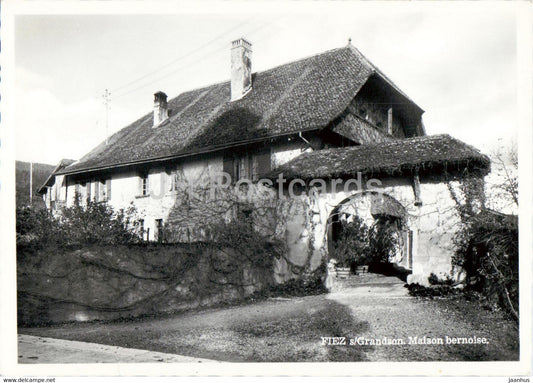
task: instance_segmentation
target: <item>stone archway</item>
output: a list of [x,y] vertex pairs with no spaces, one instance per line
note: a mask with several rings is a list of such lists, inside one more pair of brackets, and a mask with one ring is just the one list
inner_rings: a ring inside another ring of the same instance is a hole
[[413,233],[409,228],[407,211],[404,206],[394,198],[384,193],[372,192],[367,191],[355,194],[339,202],[332,210],[327,220],[326,231],[326,239],[329,258],[335,258],[339,238],[343,225],[352,222],[356,219],[363,222],[369,227],[376,225],[383,225],[387,226],[391,235],[395,235],[397,244],[389,255],[387,261],[400,269],[410,271],[413,263],[412,252]]

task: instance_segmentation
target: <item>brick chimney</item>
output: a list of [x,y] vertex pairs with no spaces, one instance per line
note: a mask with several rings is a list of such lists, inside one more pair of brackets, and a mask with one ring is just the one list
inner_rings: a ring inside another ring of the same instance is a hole
[[231,101],[239,100],[247,94],[252,88],[252,71],[251,56],[252,52],[250,43],[243,38],[241,38],[232,42],[231,53]]
[[163,92],[160,91],[154,94],[154,106],[153,123],[153,127],[155,128],[168,119],[168,112],[167,95]]

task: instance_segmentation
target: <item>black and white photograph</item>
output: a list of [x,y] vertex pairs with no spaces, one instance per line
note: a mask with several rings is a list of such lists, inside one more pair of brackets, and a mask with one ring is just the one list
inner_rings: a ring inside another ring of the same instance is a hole
[[532,10],[529,2],[286,2],[2,1],[2,121],[0,155],[2,230],[2,328],[3,376],[172,375],[486,375],[531,376],[531,162]]

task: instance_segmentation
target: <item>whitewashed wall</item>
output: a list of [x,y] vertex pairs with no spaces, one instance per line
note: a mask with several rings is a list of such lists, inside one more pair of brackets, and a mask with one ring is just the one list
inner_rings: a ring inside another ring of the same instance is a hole
[[[420,195],[423,202],[422,206],[414,206],[415,198],[413,188],[409,179],[403,178],[392,178],[383,180],[383,185],[379,190],[399,201],[408,213],[407,225],[413,233],[412,244],[412,274],[408,279],[409,283],[418,283],[427,285],[429,275],[433,273],[442,278],[452,274],[451,258],[455,250],[452,241],[460,221],[446,183],[422,183]],[[295,199],[296,203],[287,226],[287,237],[289,248],[289,259],[298,264],[308,263],[311,268],[317,268],[322,261],[328,259],[327,229],[328,219],[334,208],[357,192],[353,190],[343,191],[344,183],[338,185],[338,191],[333,194],[330,187],[327,193],[320,194],[310,197],[303,196]],[[277,269],[279,280],[287,280],[294,276],[290,270],[290,265],[280,264]]]
[[[139,175],[136,171],[124,172],[118,172],[111,175],[111,197],[107,202],[115,209],[127,209],[133,203],[137,209],[139,217],[144,219],[144,229],[149,229],[152,240],[155,227],[155,219],[161,219],[165,222],[178,197],[176,192],[170,190],[171,176],[167,171],[176,169],[180,174],[180,179],[185,183],[192,184],[206,182],[212,174],[223,172],[223,157],[219,155],[208,159],[187,160],[173,168],[155,167],[148,172],[150,196],[141,196]],[[273,168],[285,163],[301,154],[306,147],[305,142],[294,139],[289,142],[273,146],[271,153],[271,167]],[[74,202],[76,187],[73,183],[66,185],[64,176],[56,176],[56,181],[44,197],[49,209],[51,200],[64,202],[67,206],[71,206]],[[87,199],[86,187],[79,187],[82,202]],[[91,198],[94,199],[97,180],[92,180],[91,185]]]
[[[408,281],[426,284],[429,273],[434,273],[441,277],[451,274],[451,258],[454,252],[452,240],[459,221],[454,204],[445,183],[422,183],[420,196],[423,202],[421,207],[414,206],[414,195],[411,179],[397,177],[383,180],[381,191],[391,196],[403,205],[408,213],[408,226],[413,232],[412,274]],[[327,247],[327,220],[333,209],[343,201],[356,193],[355,185],[345,191],[343,181],[337,187],[336,194],[329,188],[326,193],[294,198],[287,214],[288,219],[285,234],[289,250],[288,262],[280,261],[276,266],[276,277],[279,282],[292,278],[302,268],[314,269],[328,258]],[[149,178],[150,196],[141,196],[138,173],[133,172],[111,175],[111,198],[108,202],[115,209],[126,209],[133,203],[137,210],[139,218],[144,218],[144,228],[150,230],[150,238],[153,239],[157,219],[162,219],[165,224],[172,210],[176,208],[177,193],[170,190],[171,180],[166,168],[150,169]],[[214,174],[223,170],[223,157],[187,161],[175,167],[180,172],[182,180],[190,183],[204,182]],[[306,147],[305,143],[296,140],[272,148],[272,167],[276,167],[301,154]],[[71,184],[65,187],[65,177],[57,176],[55,185],[49,189],[46,200],[66,200],[68,206],[74,202],[75,185]],[[82,197],[85,197],[85,188],[81,187]],[[94,195],[94,182],[91,186]]]

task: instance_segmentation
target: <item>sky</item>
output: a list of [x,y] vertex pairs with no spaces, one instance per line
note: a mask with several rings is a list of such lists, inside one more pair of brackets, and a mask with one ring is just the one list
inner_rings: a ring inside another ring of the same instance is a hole
[[[248,3],[231,3],[225,8],[204,7],[181,12],[176,6],[174,12],[134,14],[47,14],[17,15],[15,19],[15,92],[16,160],[56,164],[63,158],[79,159],[111,134],[152,110],[154,92],[163,91],[173,98],[184,91],[229,79],[230,63],[230,41],[243,36],[253,44],[252,69],[258,71],[346,45],[349,39],[372,62],[376,65],[424,110],[423,120],[428,134],[447,133],[486,152],[517,135],[516,24],[513,7],[464,6],[459,3],[415,4],[411,2],[395,3],[387,2],[349,4],[345,3],[295,2],[260,7]],[[106,88],[111,92],[107,122],[103,95]]]

